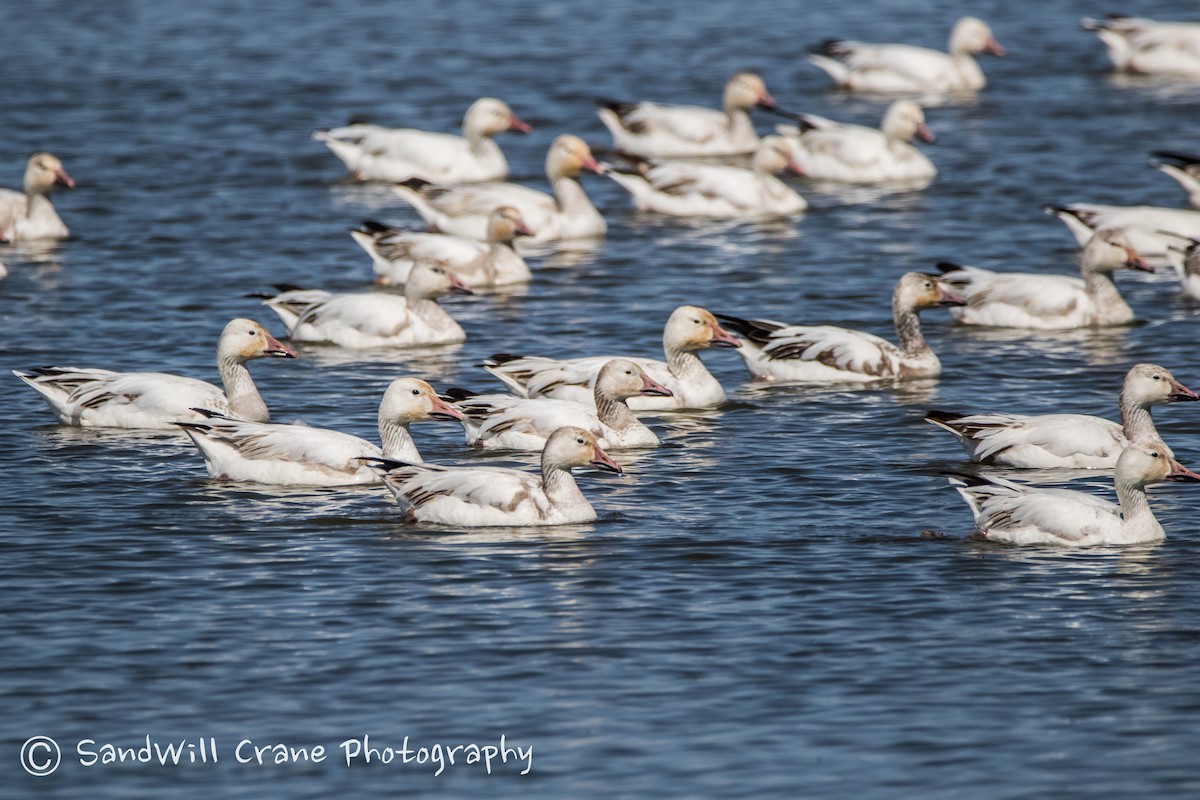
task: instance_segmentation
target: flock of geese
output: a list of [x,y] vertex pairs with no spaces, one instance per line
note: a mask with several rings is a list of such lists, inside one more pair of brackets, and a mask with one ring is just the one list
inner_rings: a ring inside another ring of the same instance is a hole
[[[231,320],[217,339],[217,363],[222,386],[170,374],[52,366],[13,373],[43,397],[64,425],[175,430],[188,434],[213,477],[264,483],[333,486],[383,481],[411,520],[458,526],[547,525],[593,521],[597,516],[570,473],[580,466],[621,473],[605,449],[654,447],[659,437],[639,418],[666,410],[710,408],[725,402],[725,392],[698,355],[707,348],[734,348],[757,380],[862,384],[939,375],[942,366],[920,331],[920,311],[945,306],[959,324],[1045,330],[1124,325],[1134,320],[1113,276],[1122,270],[1152,270],[1150,260],[1175,267],[1185,292],[1200,299],[1200,210],[1075,204],[1046,208],[1064,222],[1081,247],[1081,276],[997,272],[943,262],[937,275],[913,272],[901,276],[892,295],[896,341],[845,328],[718,315],[691,305],[675,309],[663,329],[663,360],[629,356],[572,358],[495,354],[484,365],[509,393],[436,392],[425,380],[402,377],[389,384],[378,409],[379,444],[333,430],[273,423],[246,365],[258,358],[295,358],[297,353],[252,319]],[[464,341],[463,327],[437,303],[442,296],[530,281],[525,242],[551,248],[606,235],[606,224],[578,179],[584,171],[606,176],[626,190],[637,208],[672,216],[754,219],[800,214],[808,203],[781,174],[852,184],[931,182],[937,171],[913,140],[934,141],[920,105],[906,97],[891,103],[878,129],[780,110],[760,76],[742,72],[725,84],[721,109],[597,98],[599,118],[612,135],[614,163],[600,163],[583,140],[567,133],[554,139],[544,162],[550,193],[505,181],[509,166],[494,136],[531,129],[503,101],[484,97],[466,111],[460,136],[358,123],[314,133],[361,180],[386,181],[429,225],[420,232],[368,222],[351,234],[371,258],[375,281],[404,290],[343,293],[287,286],[263,298],[295,342],[321,342],[347,348],[434,345]],[[1147,502],[1145,485],[1162,480],[1198,480],[1159,438],[1150,415],[1151,406],[1200,399],[1162,366],[1139,364],[1130,369],[1119,394],[1120,423],[1092,416],[930,412],[926,420],[956,436],[972,462],[1014,468],[1114,469],[1118,505],[1075,491],[1038,488],[984,475],[950,478],[973,512],[977,535],[994,541],[1081,546],[1155,541],[1165,537]],[[846,91],[933,96],[984,90],[987,81],[975,56],[1005,54],[984,21],[964,17],[953,27],[946,52],[899,44],[828,40],[809,59]],[[1082,24],[1102,38],[1118,71],[1200,76],[1200,25],[1115,16]],[[0,240],[64,239],[69,233],[48,197],[55,188],[75,185],[58,158],[42,152],[29,159],[22,192],[0,191]],[[541,471],[424,464],[409,430],[413,422],[457,421],[472,448],[541,451]],[[1160,165],[1200,208],[1200,159],[1174,152],[1158,154]],[[757,108],[782,114],[790,120],[761,138],[750,115]]]

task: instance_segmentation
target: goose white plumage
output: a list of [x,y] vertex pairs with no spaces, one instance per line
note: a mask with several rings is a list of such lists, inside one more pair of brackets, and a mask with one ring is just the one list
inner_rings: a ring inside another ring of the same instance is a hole
[[1187,194],[1189,203],[1194,209],[1200,209],[1200,156],[1190,155],[1173,151],[1164,151],[1160,150],[1152,153],[1156,160],[1151,161],[1152,165],[1174,179]]
[[776,128],[790,147],[792,158],[804,175],[815,180],[860,184],[869,184],[894,181],[915,181],[932,179],[936,174],[936,169],[930,160],[910,143],[915,137],[931,144],[936,139],[925,124],[924,112],[920,105],[910,100],[897,100],[889,106],[879,129],[837,122],[813,115],[801,115],[801,126],[781,125]]
[[961,304],[961,300],[944,286],[936,276],[912,272],[901,277],[893,292],[893,316],[899,346],[873,334],[832,326],[802,326],[766,320],[751,320],[719,314],[717,319],[745,338],[740,353],[752,375],[759,379],[805,382],[864,382],[938,376],[941,371],[940,362],[920,332],[918,311],[936,306]]
[[[624,357],[638,366],[654,381],[670,391],[671,396],[651,397],[645,396],[631,397],[628,402],[630,408],[637,411],[654,411],[715,407],[725,402],[726,396],[721,384],[705,367],[696,352],[711,347],[740,347],[739,340],[724,330],[710,312],[694,306],[681,306],[672,313],[664,327],[663,346],[666,361]],[[518,397],[545,397],[570,400],[594,406],[594,383],[601,369],[615,357],[609,356],[564,359],[498,354],[485,361],[484,368],[500,380]]]
[[1167,480],[1200,481],[1200,476],[1177,462],[1164,449],[1161,442],[1141,441],[1126,448],[1116,462],[1114,481],[1119,505],[1078,491],[1029,487],[998,478],[976,477],[954,477],[949,480],[971,508],[978,535],[987,540],[1020,545],[1049,545],[1071,547],[1138,544],[1162,541],[1166,533],[1155,517],[1148,501],[1145,488],[1147,484]]
[[478,395],[466,393],[455,404],[463,411],[468,444],[487,449],[541,450],[550,435],[561,426],[572,426],[591,431],[605,450],[655,446],[660,443],[657,435],[633,414],[626,401],[636,396],[671,397],[671,391],[649,377],[637,364],[625,359],[613,359],[600,370],[594,385],[594,409],[576,401],[545,398],[524,398],[500,394]]
[[248,360],[264,357],[295,358],[295,352],[278,341],[256,322],[246,319],[235,319],[226,325],[217,343],[217,365],[225,390],[203,381],[171,374],[152,372],[118,372],[70,367],[48,367],[13,373],[38,392],[50,406],[62,424],[85,427],[176,430],[177,421],[199,421],[205,418],[193,408],[207,408],[232,417],[260,422],[269,421],[269,413],[245,365]]
[[951,310],[959,324],[1049,330],[1126,325],[1134,320],[1133,312],[1121,296],[1113,278],[1113,272],[1121,268],[1150,272],[1154,271],[1130,245],[1130,239],[1120,230],[1099,230],[1090,240],[1081,255],[1081,277],[1027,273],[998,273],[989,270],[946,263],[938,265],[945,272],[941,278],[963,297],[967,305]]
[[235,420],[216,413],[197,409],[208,418],[201,422],[181,422],[177,423],[199,449],[211,477],[279,485],[331,486],[373,483],[379,478],[362,460],[369,458],[386,458],[418,463],[422,460],[409,432],[410,423],[429,420],[462,420],[462,412],[440,399],[428,382],[410,377],[393,380],[385,392],[378,411],[378,429],[383,448],[359,437],[333,430],[294,424],[274,424]]
[[58,185],[73,189],[75,182],[66,172],[60,159],[50,153],[37,153],[29,159],[24,175],[23,193],[0,188],[0,239],[12,242],[42,239],[64,239],[70,233],[50,201],[49,195]]
[[870,44],[856,41],[828,40],[821,46],[821,54],[808,56],[808,60],[829,74],[841,88],[852,91],[886,93],[919,93],[940,94],[956,92],[973,92],[985,88],[987,79],[974,58],[978,54],[1004,55],[1004,49],[996,40],[987,24],[973,16],[958,19],[950,34],[947,53],[905,44]]
[[637,208],[677,216],[746,219],[782,216],[798,213],[808,208],[806,200],[775,175],[786,170],[801,174],[785,141],[779,136],[767,136],[759,144],[750,169],[729,165],[682,161],[639,161],[635,172],[629,173],[608,169],[606,174],[629,192]]
[[1106,469],[1114,467],[1122,451],[1134,441],[1159,439],[1149,408],[1159,404],[1200,400],[1200,396],[1182,384],[1165,367],[1149,364],[1137,364],[1127,372],[1119,398],[1120,424],[1101,417],[1079,414],[1022,415],[997,413],[961,414],[933,411],[926,416],[927,421],[954,434],[973,462],[1015,468],[1055,468]]
[[504,526],[538,526],[582,523],[596,520],[596,512],[579,489],[571,470],[577,467],[589,466],[620,475],[623,470],[604,452],[593,433],[580,428],[562,427],[551,434],[542,451],[540,475],[522,470],[494,468],[457,468],[386,461],[373,465],[405,512],[406,519],[415,522],[428,522],[467,527]]
[[509,170],[506,158],[491,136],[508,131],[528,133],[531,127],[513,113],[507,104],[495,98],[481,98],[471,105],[464,116],[461,136],[406,128],[393,129],[371,124],[355,124],[314,133],[313,138],[326,144],[359,180],[402,181],[417,178],[433,182],[455,183],[500,180],[507,176]]
[[502,206],[492,211],[489,218],[487,243],[451,234],[420,232],[388,227],[372,222],[364,222],[362,228],[351,231],[352,238],[372,257],[376,281],[383,285],[405,285],[414,262],[420,261],[438,264],[475,288],[502,286],[527,282],[532,275],[524,259],[511,246],[517,236],[531,236],[533,232],[525,226],[518,210],[509,206]]
[[1108,54],[1116,70],[1138,74],[1200,77],[1200,23],[1188,22],[1162,22],[1144,18],[1114,14],[1101,21],[1084,17],[1081,23],[1083,28],[1095,32],[1107,48]]
[[776,105],[761,77],[753,73],[741,72],[732,76],[724,88],[722,110],[687,105],[673,105],[645,102],[625,102],[597,99],[599,118],[612,135],[615,148],[632,155],[647,158],[676,158],[736,155],[755,152],[759,140],[748,112],[754,108],[776,109]]
[[1152,206],[1117,206],[1083,203],[1064,205],[1046,205],[1043,210],[1064,223],[1080,247],[1085,247],[1098,230],[1111,229],[1123,231],[1128,238],[1131,247],[1144,258],[1166,262],[1168,248],[1180,238],[1200,238],[1200,211]]
[[424,220],[436,230],[486,241],[489,214],[497,207],[510,206],[517,209],[525,223],[535,232],[528,240],[537,243],[602,237],[606,231],[605,220],[595,208],[577,179],[582,170],[602,172],[586,143],[578,137],[564,134],[554,140],[547,154],[545,167],[554,195],[511,183],[486,183],[449,186],[411,181],[395,187],[396,192],[417,211]]
[[442,267],[418,261],[410,273],[404,296],[380,292],[336,294],[321,290],[289,289],[263,301],[282,319],[292,340],[300,342],[325,342],[348,348],[401,347],[459,343],[466,339],[465,331],[437,302],[437,298],[449,292],[472,294],[471,288]]

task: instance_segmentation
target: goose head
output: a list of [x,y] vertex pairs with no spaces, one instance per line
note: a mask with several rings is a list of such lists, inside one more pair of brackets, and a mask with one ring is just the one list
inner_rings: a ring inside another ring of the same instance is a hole
[[1005,50],[995,38],[989,26],[980,19],[973,17],[962,17],[953,27],[949,40],[949,52],[956,55],[985,53],[998,56],[1005,56]]
[[384,394],[378,412],[381,421],[393,421],[403,425],[426,420],[451,421],[460,421],[464,418],[462,412],[438,396],[432,386],[424,380],[413,378],[399,378],[391,382]]
[[723,108],[728,113],[739,110],[747,110],[755,108],[776,109],[776,104],[774,99],[767,90],[765,83],[759,75],[751,72],[739,72],[732,76],[726,84],[723,95]]
[[49,153],[36,153],[29,159],[24,177],[24,186],[26,194],[47,194],[57,186],[64,186],[68,188],[74,188],[75,182],[66,172],[59,158]]
[[601,448],[595,435],[589,431],[573,426],[565,426],[557,429],[548,438],[543,450],[542,457],[543,470],[550,467],[568,470],[577,467],[590,466],[599,470],[622,475],[622,468]]
[[721,327],[714,316],[707,310],[692,306],[681,306],[672,313],[667,322],[663,334],[664,350],[669,352],[678,351],[693,351],[712,347],[725,348],[742,346],[740,340]]
[[909,272],[902,276],[895,286],[893,297],[893,306],[896,311],[918,311],[937,306],[961,306],[966,304],[964,300],[956,294],[937,276],[925,273]]
[[1150,440],[1135,442],[1126,447],[1118,459],[1115,470],[1115,479],[1117,483],[1140,488],[1148,484],[1166,481],[1200,482],[1200,475],[1187,468],[1174,459],[1161,441]]
[[492,211],[488,219],[488,241],[510,243],[519,236],[531,236],[535,233],[526,226],[518,209],[511,206],[500,206]]
[[514,131],[522,133],[529,133],[532,127],[515,115],[507,104],[496,98],[481,98],[471,105],[464,116],[462,128],[465,136],[469,139],[479,137],[487,137],[508,131]]
[[262,357],[296,358],[296,352],[277,340],[260,324],[250,319],[238,318],[228,323],[219,338],[217,352],[219,362],[231,361],[240,363]]
[[1102,229],[1095,232],[1084,248],[1081,257],[1081,269],[1085,272],[1111,272],[1122,268],[1146,272],[1154,272],[1153,268],[1143,260],[1133,248],[1124,232],[1117,229]]
[[1166,368],[1151,364],[1137,364],[1129,370],[1124,380],[1122,391],[1123,396],[1142,405],[1200,400],[1200,395],[1180,383]]
[[596,380],[595,389],[597,395],[603,395],[623,400],[639,395],[667,397],[674,396],[671,391],[649,377],[636,363],[623,359],[615,359],[606,363],[601,369]]
[[474,294],[472,288],[437,262],[417,260],[414,263],[405,286],[405,296],[411,302],[428,299],[435,299],[449,293]]
[[753,158],[753,169],[757,172],[767,174],[777,174],[786,170],[798,175],[804,175],[803,169],[793,159],[791,147],[783,136],[771,135],[763,138],[760,142]]
[[884,117],[881,127],[885,134],[891,138],[907,142],[911,142],[914,137],[933,144],[936,138],[926,125],[924,111],[920,105],[910,100],[898,100],[890,105]]
[[559,136],[553,141],[546,157],[545,170],[552,183],[560,178],[574,178],[584,169],[600,174],[604,170],[595,159],[587,144],[577,136],[566,134]]

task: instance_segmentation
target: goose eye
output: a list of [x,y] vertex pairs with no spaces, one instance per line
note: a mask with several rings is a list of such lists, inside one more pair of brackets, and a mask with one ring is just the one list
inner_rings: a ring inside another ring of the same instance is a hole
[[1160,456],[1158,452],[1152,452],[1148,454],[1153,458],[1159,458]]
[[248,335],[252,336],[256,335],[256,331],[252,330],[248,330],[250,331],[247,331]]
[[1156,374],[1154,376],[1153,374],[1153,379],[1157,381],[1161,380],[1162,378],[1160,375]]
[[422,393],[419,389],[413,389],[412,391],[412,395],[417,396],[418,396]]

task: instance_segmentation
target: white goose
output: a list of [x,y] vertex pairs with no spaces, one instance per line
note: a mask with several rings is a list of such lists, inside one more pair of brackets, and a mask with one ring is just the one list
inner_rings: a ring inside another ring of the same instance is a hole
[[372,258],[377,282],[384,285],[404,285],[415,261],[433,262],[453,273],[474,288],[501,286],[527,282],[532,276],[525,261],[511,246],[517,236],[531,236],[533,232],[525,226],[519,211],[509,206],[500,206],[489,215],[487,243],[448,234],[420,232],[388,227],[370,221],[364,222],[362,228],[351,231],[351,236]]
[[1192,239],[1186,247],[1181,250],[1172,245],[1168,253],[1169,258],[1179,277],[1182,291],[1187,295],[1194,299],[1200,300],[1200,240]]
[[921,334],[918,311],[936,306],[961,304],[961,300],[948,290],[936,276],[912,272],[901,276],[893,292],[893,315],[899,346],[873,334],[832,326],[801,326],[765,320],[750,320],[718,314],[720,321],[744,337],[741,354],[752,375],[759,379],[805,382],[864,382],[938,376],[941,371],[940,362]]
[[1080,247],[1084,247],[1099,229],[1122,230],[1128,238],[1131,247],[1144,257],[1157,260],[1165,260],[1168,248],[1180,238],[1200,238],[1200,211],[1163,207],[1141,206],[1117,206],[1081,203],[1065,205],[1047,205],[1042,209],[1064,223]]
[[517,209],[525,223],[535,232],[530,241],[539,243],[600,237],[606,233],[606,224],[576,178],[583,169],[598,173],[602,170],[584,141],[573,135],[561,135],[554,140],[547,154],[545,167],[554,195],[511,183],[489,183],[449,186],[412,181],[394,187],[398,194],[415,209],[426,222],[438,231],[483,240],[487,238],[488,217],[495,208],[509,205]]
[[37,153],[29,159],[24,176],[23,193],[0,188],[0,239],[12,242],[39,239],[64,239],[70,233],[51,203],[49,195],[57,186],[74,187],[76,183],[66,172],[58,158],[48,153]]
[[1175,180],[1187,194],[1190,206],[1195,209],[1200,209],[1200,157],[1172,151],[1160,151],[1151,153],[1157,158],[1151,164]]
[[1133,249],[1124,233],[1118,230],[1100,230],[1091,238],[1081,255],[1081,277],[1027,273],[999,273],[988,270],[943,262],[938,265],[945,273],[941,278],[964,297],[966,306],[951,310],[957,322],[968,325],[1053,330],[1126,325],[1134,320],[1133,312],[1121,296],[1112,273],[1121,268],[1150,272],[1154,271]]
[[625,102],[597,99],[599,117],[612,136],[615,148],[631,155],[648,158],[700,157],[734,155],[754,152],[759,141],[748,111],[754,108],[776,109],[776,105],[760,76],[742,71],[732,76],[725,86],[722,110],[686,105],[669,105],[646,102]]
[[1149,364],[1137,364],[1127,372],[1119,398],[1121,425],[1098,416],[1078,414],[1023,415],[994,413],[963,415],[931,410],[925,420],[956,435],[973,462],[1016,468],[1058,468],[1105,469],[1114,467],[1120,454],[1132,442],[1159,438],[1150,413],[1152,405],[1200,400],[1200,396],[1182,384],[1165,368]]
[[681,161],[639,161],[634,172],[620,172],[609,168],[606,174],[629,192],[637,208],[677,216],[746,219],[786,216],[807,209],[807,201],[775,175],[786,170],[801,174],[781,136],[768,136],[760,141],[750,169],[728,165]]
[[933,144],[935,138],[925,124],[924,112],[920,105],[910,100],[896,100],[888,109],[879,129],[858,125],[840,123],[813,115],[801,115],[800,126],[781,125],[776,128],[789,145],[793,159],[805,176],[815,180],[860,184],[870,184],[883,182],[930,180],[937,174],[931,161],[911,144],[914,137]]
[[403,296],[380,292],[336,294],[325,291],[289,288],[263,301],[282,319],[292,340],[302,342],[325,342],[348,348],[399,347],[450,344],[465,341],[466,335],[462,328],[437,302],[437,298],[449,292],[472,294],[472,289],[443,267],[417,261],[411,272]]
[[637,364],[625,359],[613,359],[600,370],[594,385],[595,408],[574,401],[545,398],[524,398],[500,394],[478,395],[456,389],[456,406],[463,411],[468,444],[487,449],[541,450],[549,436],[559,427],[572,426],[591,431],[605,449],[648,447],[660,444],[657,435],[633,414],[626,401],[635,396],[670,397],[671,391],[650,378]]
[[117,372],[69,367],[49,367],[13,373],[43,396],[62,424],[75,426],[174,430],[177,421],[198,421],[205,418],[193,408],[206,408],[234,417],[260,422],[268,421],[269,413],[245,365],[248,360],[264,357],[295,358],[295,352],[278,341],[256,322],[246,319],[235,319],[224,328],[217,345],[217,365],[225,391],[209,383],[191,378],[156,372]]
[[603,450],[592,433],[581,428],[563,427],[553,432],[542,451],[540,475],[522,470],[495,468],[456,468],[385,461],[373,466],[403,508],[408,521],[467,527],[500,526],[541,526],[590,522],[596,519],[595,510],[580,491],[571,472],[571,468],[588,466],[620,475],[623,471]]
[[810,55],[808,60],[828,73],[840,87],[851,91],[891,93],[927,93],[936,94],[979,91],[986,86],[986,79],[974,56],[982,53],[1004,56],[1004,48],[995,40],[988,25],[975,17],[964,17],[957,21],[949,36],[948,53],[904,44],[871,44],[853,41],[829,40],[821,45],[821,55]]
[[1104,21],[1084,17],[1081,22],[1083,28],[1095,32],[1106,46],[1110,58],[1116,70],[1139,74],[1200,77],[1200,23],[1188,22],[1161,22],[1148,19],[1121,15],[1109,15]]
[[[656,411],[715,407],[725,402],[726,396],[721,384],[707,369],[696,352],[711,347],[740,347],[740,341],[720,327],[711,312],[692,306],[681,306],[672,313],[664,327],[663,346],[666,361],[637,358],[626,358],[638,366],[654,381],[670,391],[672,395],[656,397],[639,396],[628,399],[629,408],[638,411]],[[485,361],[484,368],[503,382],[518,397],[548,397],[594,405],[593,385],[599,372],[613,356],[559,359],[498,354]]]
[[422,460],[409,432],[410,423],[428,420],[462,420],[462,412],[440,399],[427,381],[409,378],[393,380],[385,392],[378,411],[378,427],[382,448],[359,437],[333,430],[294,424],[274,424],[234,420],[214,412],[198,409],[207,419],[201,422],[178,422],[200,451],[211,477],[280,485],[334,486],[376,482],[378,476],[361,460],[365,458],[386,458],[418,463]]
[[1114,481],[1119,505],[1085,493],[1069,490],[1028,487],[997,478],[975,477],[957,477],[949,479],[971,508],[978,535],[987,540],[1022,545],[1034,544],[1079,547],[1149,543],[1164,540],[1165,532],[1154,516],[1145,491],[1146,484],[1167,480],[1200,481],[1200,476],[1175,461],[1162,446],[1161,442],[1144,441],[1129,445],[1117,460]]
[[516,116],[504,101],[493,98],[481,98],[471,105],[464,116],[461,136],[405,128],[393,129],[371,124],[353,124],[339,128],[314,132],[313,138],[326,144],[359,180],[401,181],[416,178],[434,182],[456,183],[505,179],[509,170],[506,158],[491,137],[505,131],[530,132],[530,126]]

